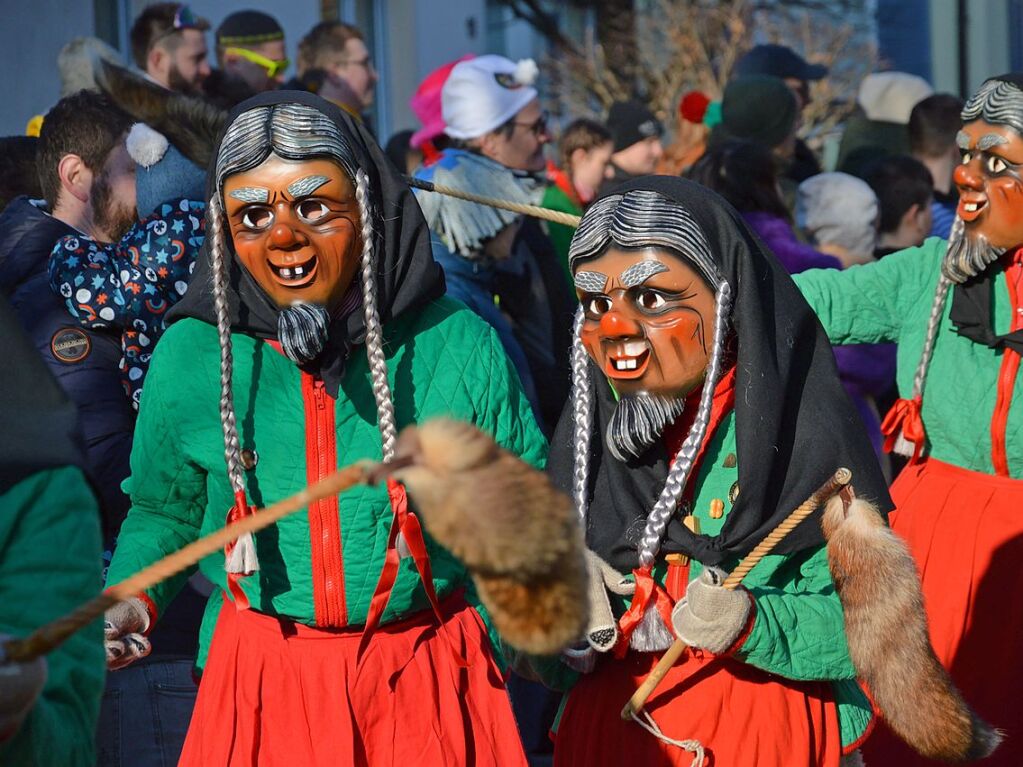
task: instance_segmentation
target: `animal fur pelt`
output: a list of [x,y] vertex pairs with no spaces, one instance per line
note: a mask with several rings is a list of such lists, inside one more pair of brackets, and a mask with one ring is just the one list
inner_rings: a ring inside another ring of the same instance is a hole
[[184,155],[201,168],[207,168],[214,155],[217,137],[228,114],[200,98],[169,91],[131,71],[96,57],[92,60],[97,86],[133,118],[148,125],[165,136]]
[[582,637],[588,620],[587,575],[582,532],[569,498],[552,487],[546,475],[496,445],[492,439],[469,424],[439,418],[403,431],[397,443],[397,460],[412,459],[412,465],[395,473],[404,482],[429,534],[467,566],[483,602],[503,638],[513,647],[535,654],[554,654]]
[[831,573],[844,609],[846,631],[852,662],[890,728],[904,741],[925,757],[947,761],[965,761],[981,758],[993,752],[1002,737],[970,709],[936,657],[930,643],[920,584],[915,564],[904,542],[889,529],[875,506],[850,496],[837,496],[828,503],[822,521]]

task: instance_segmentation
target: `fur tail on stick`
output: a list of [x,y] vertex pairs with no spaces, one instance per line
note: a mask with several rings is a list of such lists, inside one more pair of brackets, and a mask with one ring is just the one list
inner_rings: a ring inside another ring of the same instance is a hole
[[861,499],[835,497],[828,503],[822,520],[830,569],[844,609],[846,631],[852,661],[891,730],[923,756],[950,762],[970,761],[990,755],[1001,741],[1001,734],[977,716],[969,707],[934,654],[929,638],[920,583],[915,564],[904,542],[885,523],[876,507]]

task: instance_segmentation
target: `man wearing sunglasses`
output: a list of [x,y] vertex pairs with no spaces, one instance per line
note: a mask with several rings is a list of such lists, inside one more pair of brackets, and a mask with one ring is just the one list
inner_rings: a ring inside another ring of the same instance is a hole
[[358,28],[339,21],[325,21],[318,24],[298,43],[298,78],[294,86],[314,92],[360,119],[373,103],[378,74],[361,32]]
[[206,97],[226,110],[257,93],[278,89],[283,83],[290,63],[286,56],[284,32],[277,20],[268,14],[253,10],[243,10],[228,15],[216,30],[216,54],[218,67],[203,84]]
[[178,3],[157,3],[146,7],[133,24],[130,36],[133,57],[136,65],[151,80],[168,89],[189,94],[201,94],[203,82],[210,74],[205,33],[209,28],[209,22],[193,14],[189,6]]

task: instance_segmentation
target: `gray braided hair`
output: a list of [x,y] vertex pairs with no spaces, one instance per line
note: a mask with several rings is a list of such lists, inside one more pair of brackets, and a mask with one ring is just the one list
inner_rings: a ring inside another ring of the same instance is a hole
[[213,195],[207,209],[208,234],[211,245],[210,249],[212,266],[213,294],[221,356],[220,375],[221,395],[219,405],[225,448],[225,457],[232,490],[236,493],[243,491],[244,487],[240,453],[240,444],[235,416],[232,386],[233,358],[227,290],[228,278],[228,262],[224,252],[223,219],[219,195]]
[[593,391],[588,371],[589,357],[581,338],[581,333],[585,318],[584,308],[580,306],[577,310],[574,322],[571,358],[572,374],[572,389],[571,398],[574,421],[574,455],[573,494],[577,512],[581,520],[585,523],[588,501],[588,487],[590,440],[592,429],[592,399]]
[[373,210],[369,194],[369,178],[360,168],[356,173],[356,196],[360,211],[363,246],[361,266],[361,279],[363,296],[364,318],[366,329],[366,347],[371,377],[372,389],[377,407],[379,429],[381,434],[383,460],[388,461],[393,458],[397,436],[395,416],[383,346],[383,334],[376,301],[376,272],[374,240],[375,236]]

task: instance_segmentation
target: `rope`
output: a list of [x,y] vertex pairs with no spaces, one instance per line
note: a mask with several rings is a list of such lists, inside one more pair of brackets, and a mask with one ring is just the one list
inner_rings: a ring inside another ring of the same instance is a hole
[[[734,590],[752,568],[766,555],[790,532],[819,507],[851,481],[852,473],[848,468],[840,468],[805,501],[776,526],[729,575],[723,584],[723,588]],[[686,649],[686,645],[680,640],[676,640],[665,653],[651,672],[624,707],[621,713],[623,720],[635,719],[635,714],[643,709],[645,703],[672,666]]]
[[359,463],[340,470],[294,495],[226,526],[183,547],[108,589],[68,614],[38,629],[27,637],[5,641],[0,652],[0,662],[27,662],[48,653],[77,631],[103,615],[108,608],[119,602],[129,599],[219,551],[245,533],[253,533],[274,523],[285,516],[304,509],[319,500],[342,492],[358,484],[373,480],[369,474],[375,465]]
[[484,205],[538,218],[572,227],[577,227],[582,217],[534,205],[514,202],[498,198],[478,195],[460,190],[452,187],[406,176],[405,180],[411,187],[429,192],[433,192]]
[[695,753],[690,767],[703,767],[705,762],[705,754],[703,746],[699,741],[694,739],[682,740],[672,739],[664,734],[648,712],[640,711],[646,721],[631,713],[631,719],[660,740],[670,745],[674,745],[688,752]]

